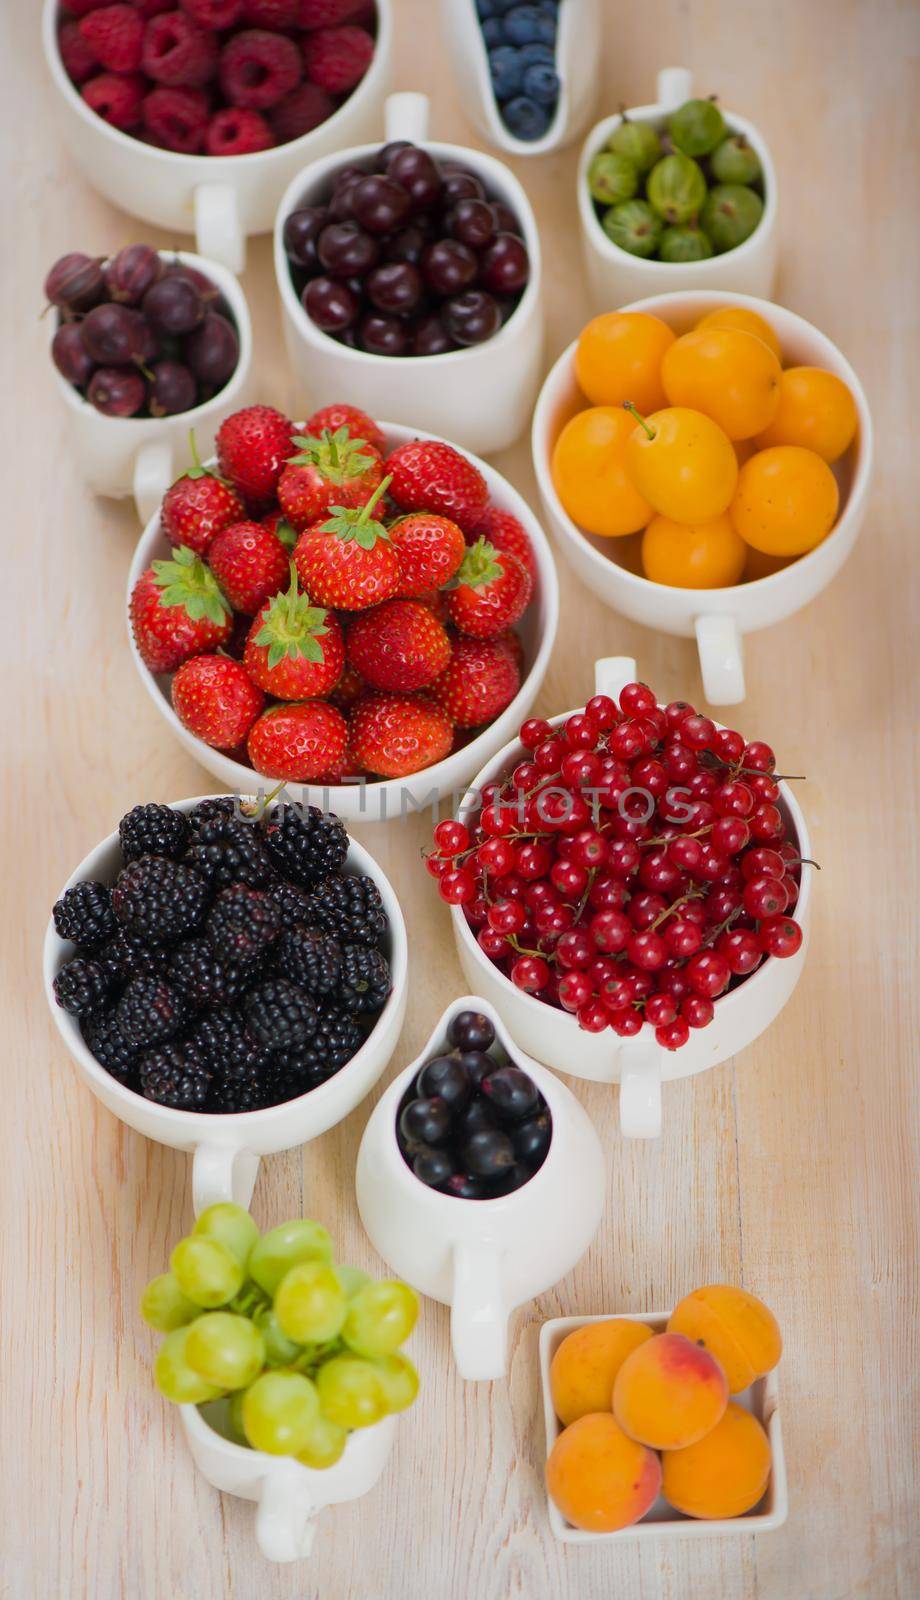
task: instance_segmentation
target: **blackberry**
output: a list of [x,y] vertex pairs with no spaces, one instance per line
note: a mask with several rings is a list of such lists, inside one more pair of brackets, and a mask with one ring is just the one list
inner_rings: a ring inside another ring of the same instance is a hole
[[316,1024],[316,1007],[304,990],[284,978],[266,980],[251,990],[243,1005],[249,1029],[258,1041],[272,1050],[287,1051],[301,1047],[312,1037]]
[[254,1041],[246,1029],[245,1021],[240,1011],[234,1006],[217,1007],[199,1019],[193,1028],[190,1038],[209,1067],[217,1076],[233,1066],[235,1062],[253,1048]]
[[266,887],[266,891],[280,909],[282,926],[307,922],[310,912],[310,896],[307,890],[300,886],[276,877]]
[[76,884],[66,891],[54,906],[52,914],[55,928],[59,936],[85,949],[96,949],[114,934],[116,926],[111,904],[111,890],[100,882],[88,880]]
[[274,1077],[272,1052],[251,1043],[243,1054],[212,1081],[208,1110],[223,1114],[232,1114],[260,1109],[273,1101],[272,1090]]
[[170,954],[168,947],[147,945],[142,939],[124,929],[120,929],[99,953],[98,959],[112,974],[115,982],[122,982],[137,976],[153,974],[164,974],[168,965]]
[[333,998],[347,1011],[353,1014],[363,1014],[375,1011],[382,1007],[390,992],[391,984],[389,964],[381,952],[363,945],[348,944],[343,947],[341,976]]
[[123,857],[126,863],[147,855],[176,859],[181,855],[187,844],[189,831],[188,822],[183,814],[163,804],[151,803],[136,806],[121,819],[118,830]]
[[228,1004],[240,998],[246,987],[254,981],[251,967],[223,960],[208,939],[198,936],[185,941],[174,948],[169,961],[167,976],[184,994],[192,1007],[201,1009]]
[[52,983],[57,1004],[73,1016],[82,1016],[97,1010],[103,1005],[113,986],[111,974],[100,962],[78,956],[63,966]]
[[307,1045],[298,1050],[275,1057],[279,1068],[293,1074],[299,1073],[313,1084],[324,1081],[346,1065],[364,1042],[365,1031],[353,1015],[336,1007],[328,1007],[317,1014],[314,1034]]
[[113,890],[112,901],[115,916],[122,925],[151,944],[168,943],[179,939],[202,922],[210,899],[209,887],[200,875],[184,864],[158,856],[147,856],[131,862],[120,873]]
[[276,903],[267,893],[238,883],[222,890],[218,895],[207,919],[206,930],[208,937],[217,954],[229,961],[250,962],[258,958],[277,937],[281,926],[281,913]]
[[140,1049],[171,1039],[179,1032],[187,1018],[189,1008],[186,999],[176,986],[157,976],[143,976],[130,980],[114,1012],[119,1027],[127,1043],[135,1048]]
[[311,995],[320,996],[330,993],[338,984],[342,962],[342,949],[339,940],[317,929],[296,925],[283,931],[276,948],[275,965],[283,976],[300,985]]
[[369,876],[359,875],[343,877],[327,877],[311,896],[309,919],[312,925],[339,936],[344,942],[375,945],[387,930],[388,921],[377,886]]
[[278,871],[295,882],[310,888],[328,876],[338,873],[344,864],[349,844],[347,832],[340,819],[313,806],[306,807],[281,804],[272,813],[264,827],[265,845]]
[[139,1076],[142,1094],[152,1101],[175,1109],[201,1111],[205,1106],[212,1078],[211,1072],[192,1043],[187,1040],[167,1043],[160,1048],[146,1051],[139,1059]]
[[264,884],[273,874],[272,864],[256,827],[252,824],[221,813],[202,820],[185,855],[185,862],[199,872],[217,890],[238,881],[254,887]]
[[81,1024],[84,1039],[90,1051],[107,1072],[123,1084],[136,1090],[140,1087],[137,1072],[137,1052],[125,1041],[113,1012],[105,1013],[97,1013],[82,1019]]
[[233,817],[238,803],[235,796],[210,796],[198,802],[188,814],[187,819],[191,835],[196,836],[200,827],[206,822],[222,817]]

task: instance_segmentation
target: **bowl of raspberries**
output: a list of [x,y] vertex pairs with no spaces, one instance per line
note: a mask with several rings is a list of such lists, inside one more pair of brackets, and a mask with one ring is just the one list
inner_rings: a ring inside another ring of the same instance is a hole
[[260,1156],[314,1139],[351,1112],[377,1082],[395,1048],[405,1012],[407,959],[405,927],[396,895],[377,864],[333,815],[285,801],[266,806],[233,794],[135,806],[77,868],[55,903],[44,946],[45,989],[56,1024],[88,1087],[123,1122],[156,1141],[195,1153],[193,1175],[196,1209],[222,1198],[248,1204]]
[[44,0],[43,45],[65,123],[68,147],[92,184],[114,204],[161,227],[196,234],[198,250],[239,273],[244,264],[246,235],[270,230],[281,193],[305,161],[378,132],[389,67],[393,0],[129,0],[109,5],[100,0]]
[[495,470],[439,439],[375,420],[353,407],[332,404],[297,425],[270,406],[252,406],[229,417],[218,431],[215,462],[178,478],[139,541],[129,574],[128,613],[134,664],[157,710],[181,742],[227,789],[266,791],[280,783],[349,819],[388,820],[461,791],[480,765],[512,734],[533,702],[548,664],[557,625],[559,589],[547,540],[523,500]]

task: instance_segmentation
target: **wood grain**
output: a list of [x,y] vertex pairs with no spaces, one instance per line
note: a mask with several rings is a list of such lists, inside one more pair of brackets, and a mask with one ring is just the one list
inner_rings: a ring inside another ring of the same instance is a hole
[[[46,1014],[39,984],[40,942],[51,898],[75,863],[133,802],[202,792],[209,781],[171,742],[132,674],[122,621],[124,578],[137,529],[129,506],[90,498],[62,431],[38,320],[44,270],[65,249],[108,250],[152,232],[104,204],[73,168],[55,129],[32,0],[2,6],[5,236],[0,262],[7,374],[0,398],[4,476],[4,992],[6,1150],[0,1175],[2,1477],[0,1591],[5,1600],[314,1600],[711,1600],[901,1600],[920,1591],[916,1533],[917,1273],[916,722],[910,646],[916,636],[917,188],[918,10],[911,0],[665,0],[607,7],[601,111],[650,99],[657,67],[681,61],[766,131],[781,175],[782,299],[838,341],[865,381],[878,428],[879,468],[864,535],[843,576],[805,612],[748,643],[749,698],[739,721],[776,744],[788,769],[810,774],[803,795],[821,864],[810,965],[777,1025],[735,1062],[666,1090],[666,1131],[658,1144],[623,1145],[612,1094],[596,1086],[574,1085],[598,1122],[609,1156],[609,1204],[600,1237],[575,1273],[515,1317],[509,1382],[463,1386],[449,1366],[446,1312],[426,1303],[414,1346],[426,1390],[374,1495],[325,1518],[311,1563],[272,1569],[255,1552],[251,1507],[216,1494],[195,1473],[171,1413],[150,1387],[151,1340],[135,1313],[139,1289],[192,1219],[186,1159],[127,1132],[81,1089]],[[764,1294],[784,1325],[782,1404],[790,1477],[789,1525],[767,1537],[583,1551],[554,1544],[544,1514],[536,1372],[537,1326],[549,1314],[666,1307],[697,1282],[735,1279]],[[691,647],[613,617],[563,569],[561,638],[540,703],[547,713],[583,700],[596,654],[630,652],[664,698],[702,693]],[[415,959],[408,1021],[392,1070],[411,1058],[461,981],[444,914],[417,863],[428,823],[358,830],[403,894]],[[254,1202],[263,1226],[304,1210],[328,1222],[346,1259],[378,1269],[354,1210],[353,1167],[367,1106],[314,1146],[264,1163]],[[575,150],[518,165],[547,242],[550,356],[585,319],[573,182]],[[438,136],[477,143],[454,89],[431,0],[397,0],[396,86],[433,92]],[[268,240],[252,244],[244,283],[253,310],[262,396],[297,410],[282,351]],[[496,463],[534,499],[526,441]]]

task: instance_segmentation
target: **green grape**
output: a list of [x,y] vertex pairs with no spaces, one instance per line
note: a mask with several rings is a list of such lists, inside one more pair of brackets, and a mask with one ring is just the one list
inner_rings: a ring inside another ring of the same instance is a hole
[[388,1411],[393,1414],[408,1409],[416,1399],[419,1387],[419,1379],[417,1371],[411,1361],[402,1353],[394,1353],[378,1359],[375,1364],[384,1388]]
[[244,1432],[253,1448],[275,1455],[295,1454],[306,1446],[319,1414],[319,1401],[316,1387],[310,1379],[299,1373],[278,1370],[264,1373],[245,1391],[242,1408]]
[[667,227],[660,237],[659,258],[663,261],[680,263],[703,260],[712,256],[713,252],[712,245],[704,232],[697,226],[686,225],[679,227]]
[[676,153],[665,157],[656,164],[649,176],[647,184],[647,198],[653,209],[669,224],[683,224],[699,211],[706,199],[707,189],[705,178],[699,165],[686,154]]
[[321,1224],[309,1219],[295,1219],[270,1230],[253,1246],[248,1263],[249,1274],[269,1296],[273,1297],[284,1275],[294,1266],[306,1261],[316,1261],[327,1264],[332,1263],[332,1241],[327,1231]]
[[673,113],[668,122],[668,131],[675,147],[686,155],[692,157],[705,156],[714,150],[725,134],[725,126],[721,111],[712,99],[690,99]]
[[757,181],[762,175],[761,163],[756,152],[747,141],[742,133],[726,136],[712,154],[710,163],[712,175],[717,183],[749,185]]
[[145,1321],[152,1327],[161,1332],[170,1332],[192,1321],[199,1313],[200,1308],[183,1293],[173,1273],[163,1273],[151,1280],[143,1291],[140,1304],[141,1313]]
[[276,1290],[274,1309],[282,1331],[290,1338],[302,1344],[323,1342],[335,1338],[342,1327],[347,1309],[346,1295],[332,1268],[318,1261],[308,1261],[290,1268]]
[[352,1298],[359,1290],[372,1281],[369,1275],[361,1269],[351,1266],[343,1265],[334,1267],[335,1274],[348,1299]]
[[227,1391],[248,1387],[260,1373],[264,1364],[265,1348],[261,1332],[248,1318],[217,1310],[201,1316],[189,1327],[186,1354],[189,1365],[205,1380]]
[[369,1426],[379,1421],[386,1413],[388,1408],[385,1388],[379,1372],[373,1363],[354,1356],[345,1355],[335,1357],[321,1366],[317,1374],[316,1383],[323,1414],[327,1419],[345,1428],[359,1428]]
[[648,122],[631,121],[624,115],[608,141],[608,149],[629,159],[641,174],[647,172],[662,155],[661,141],[655,128]]
[[587,179],[592,198],[601,205],[609,206],[628,200],[635,195],[639,186],[639,173],[634,163],[625,156],[609,151],[602,151],[592,159],[588,170]]
[[271,1367],[289,1366],[294,1363],[303,1352],[303,1346],[287,1338],[280,1326],[273,1308],[269,1307],[258,1312],[255,1319],[263,1337],[266,1364]]
[[350,1300],[342,1332],[344,1340],[355,1353],[372,1358],[387,1355],[396,1350],[409,1336],[417,1320],[419,1304],[417,1295],[408,1285],[394,1280],[368,1284]]
[[200,1235],[219,1240],[245,1269],[251,1249],[259,1239],[259,1231],[251,1216],[241,1207],[230,1202],[220,1202],[210,1206],[198,1217],[193,1229],[193,1236]]
[[236,1295],[244,1282],[244,1271],[236,1257],[218,1240],[200,1236],[190,1236],[180,1241],[171,1254],[170,1265],[182,1292],[198,1306],[211,1309],[224,1305]]
[[756,228],[762,216],[763,203],[756,191],[741,185],[716,185],[709,193],[699,219],[717,254],[732,250],[745,241]]
[[234,1443],[249,1448],[249,1443],[246,1437],[243,1425],[243,1403],[246,1391],[241,1389],[234,1392],[227,1397],[226,1422],[225,1429],[227,1437]]
[[662,232],[662,222],[646,201],[638,199],[622,203],[606,211],[601,220],[603,230],[615,245],[631,254],[644,259],[654,255]]
[[192,1368],[187,1359],[186,1348],[189,1329],[184,1326],[167,1334],[157,1354],[155,1365],[155,1380],[158,1388],[167,1399],[178,1404],[198,1404],[219,1398],[222,1393],[221,1389],[207,1382]]
[[320,1414],[304,1447],[297,1452],[297,1459],[306,1466],[315,1469],[325,1469],[335,1464],[343,1454],[348,1438],[347,1430]]

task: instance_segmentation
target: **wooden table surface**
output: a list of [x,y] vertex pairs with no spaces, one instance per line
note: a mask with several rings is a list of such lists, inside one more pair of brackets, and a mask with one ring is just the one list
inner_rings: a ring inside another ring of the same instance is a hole
[[[91,497],[66,437],[37,318],[46,267],[65,250],[108,251],[139,237],[179,245],[107,206],[72,165],[56,130],[38,43],[38,0],[7,0],[2,13],[6,149],[2,302],[7,373],[1,394],[4,504],[4,1032],[8,1151],[0,1171],[2,1475],[0,1593],[4,1600],[314,1600],[713,1600],[893,1600],[920,1592],[912,1455],[918,1367],[916,1013],[916,711],[910,684],[911,580],[916,603],[917,313],[917,10],[910,0],[658,0],[630,6],[607,0],[601,112],[650,99],[658,66],[682,62],[764,129],[782,181],[780,299],[837,340],[865,382],[878,431],[877,477],[863,536],[842,577],[803,613],[748,642],[748,699],[736,721],[778,747],[785,770],[809,774],[802,793],[820,862],[812,946],[802,984],[776,1025],[736,1061],[667,1089],[661,1141],[626,1145],[618,1135],[615,1091],[569,1080],[599,1126],[609,1161],[609,1205],[596,1244],[568,1279],[514,1316],[509,1381],[464,1385],[450,1366],[447,1311],[426,1301],[412,1347],[425,1385],[419,1405],[400,1425],[394,1458],[372,1496],[323,1518],[311,1562],[274,1569],[255,1550],[251,1506],[217,1494],[194,1471],[174,1414],[151,1387],[152,1338],[137,1316],[138,1292],[192,1221],[187,1158],[130,1133],[85,1092],[49,1020],[40,985],[40,943],[52,898],[76,863],[134,802],[179,798],[215,787],[171,739],[138,685],[126,645],[122,588],[138,528],[131,507]],[[546,1524],[536,1358],[539,1323],[551,1315],[665,1308],[699,1282],[739,1281],[768,1300],[785,1330],[781,1399],[790,1481],[789,1524],[767,1536],[580,1549],[555,1544]],[[605,609],[563,567],[560,639],[538,707],[547,714],[583,701],[597,654],[632,653],[663,699],[702,696],[692,645],[630,625]],[[418,1050],[443,1005],[463,988],[446,915],[417,859],[430,824],[357,829],[402,894],[415,959],[406,1027],[388,1077]],[[326,1221],[344,1258],[380,1271],[356,1216],[352,1173],[369,1103],[315,1145],[264,1162],[253,1202],[263,1227],[302,1212]],[[518,164],[546,241],[550,356],[585,320],[571,150]],[[432,0],[397,0],[396,86],[432,92],[436,136],[479,143],[453,88]],[[244,284],[254,315],[261,398],[298,411],[283,353],[268,239],[252,244]],[[496,462],[536,504],[524,440]]]

